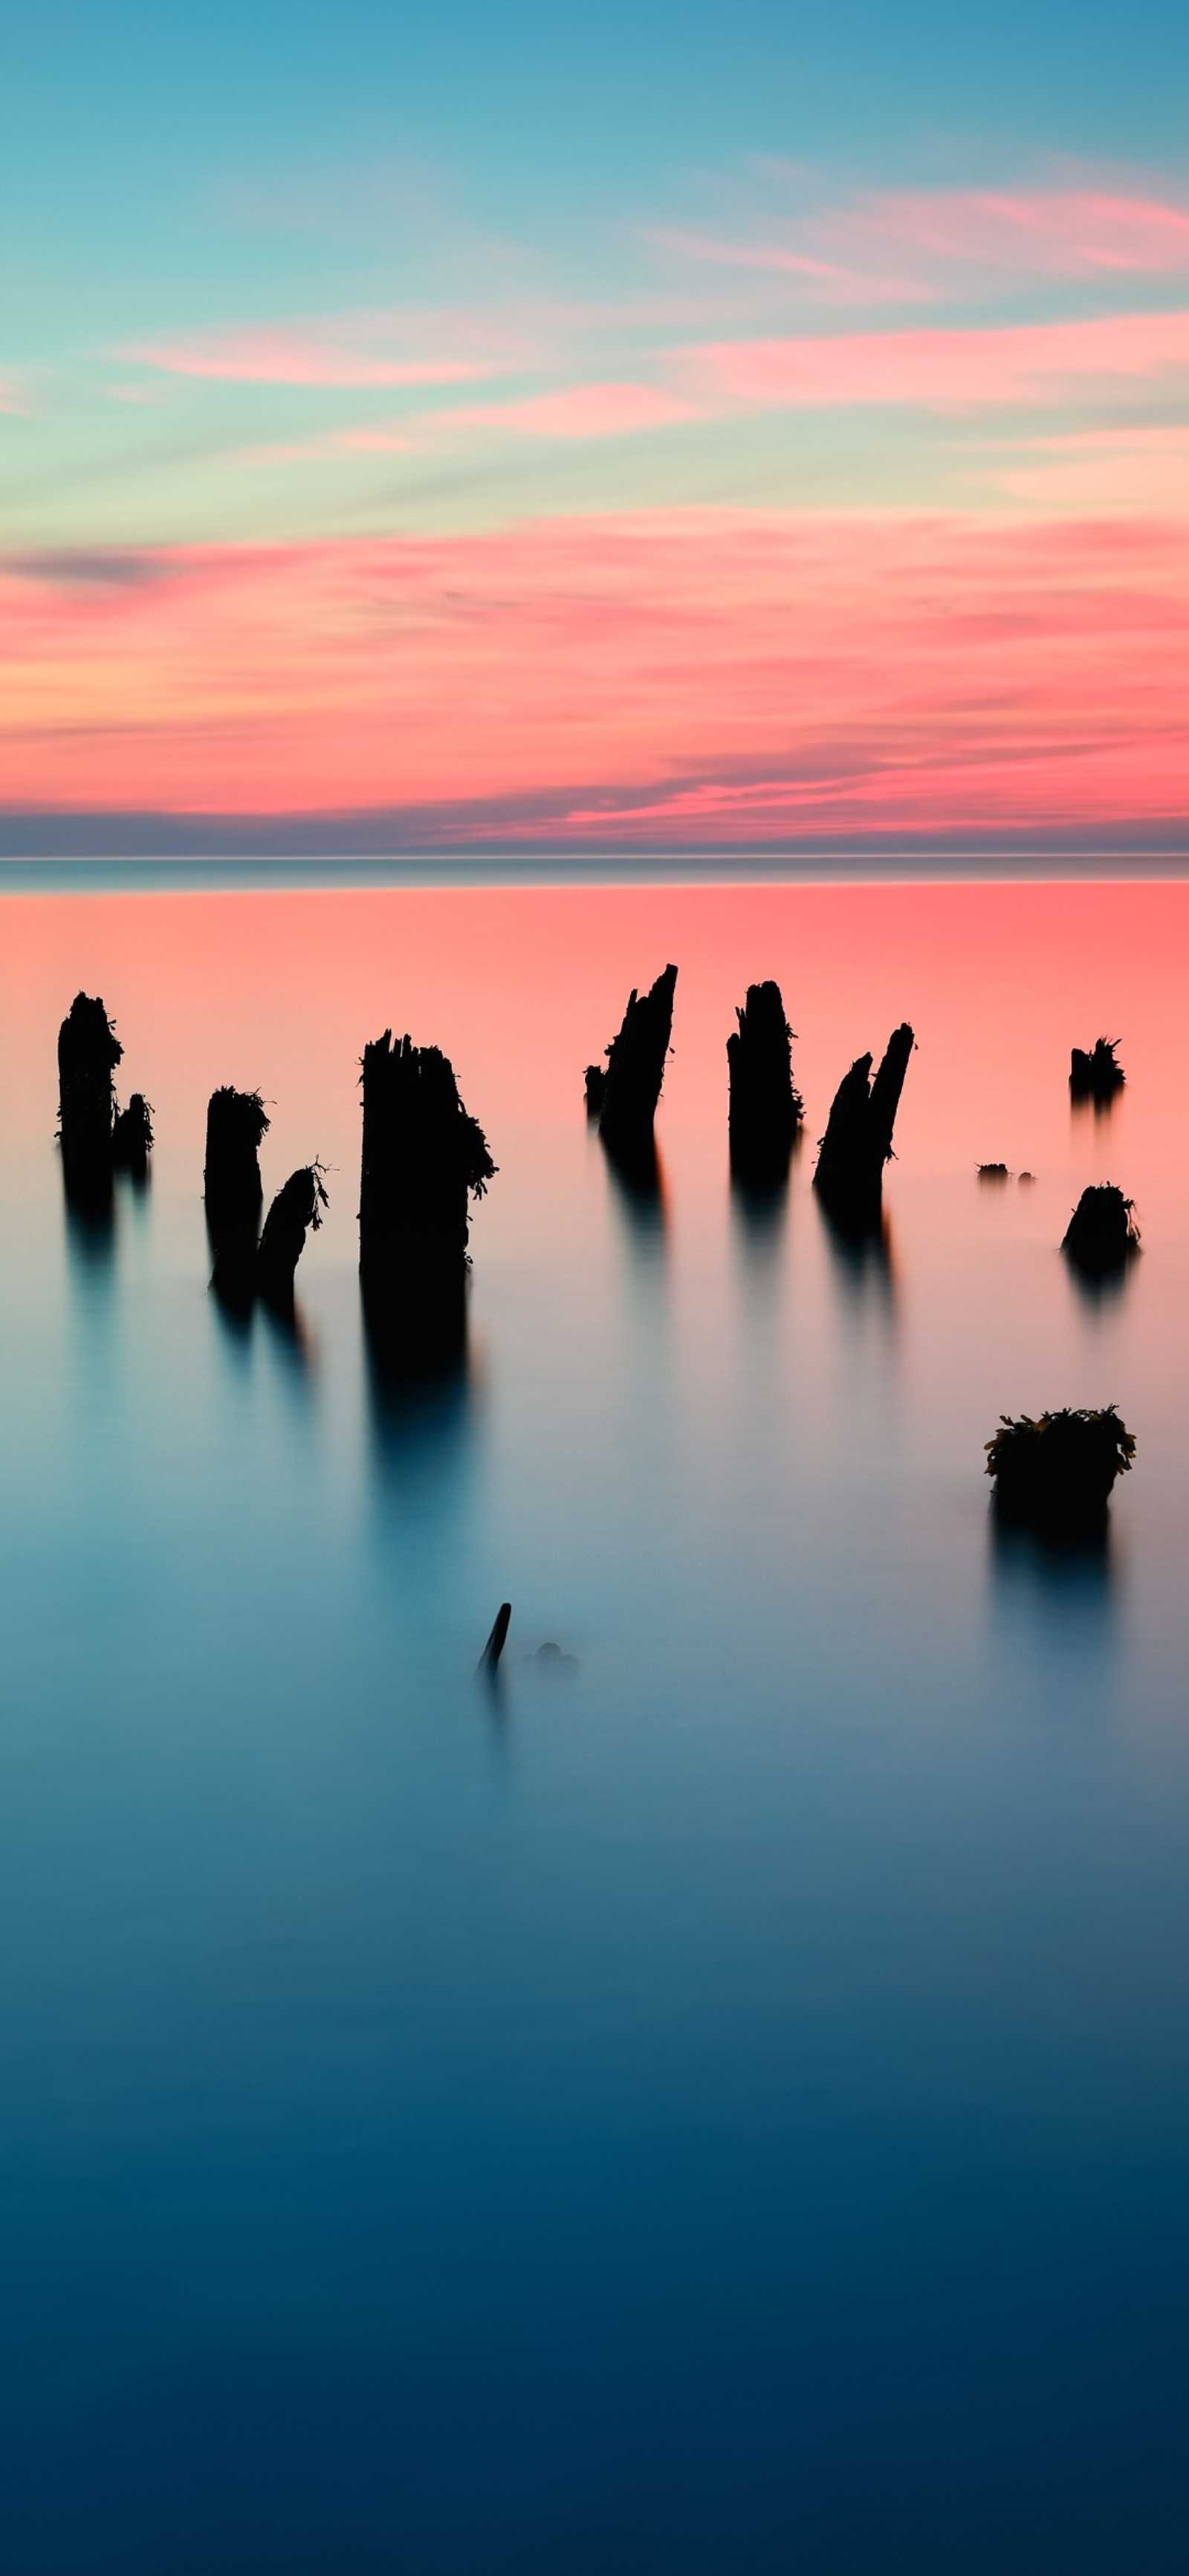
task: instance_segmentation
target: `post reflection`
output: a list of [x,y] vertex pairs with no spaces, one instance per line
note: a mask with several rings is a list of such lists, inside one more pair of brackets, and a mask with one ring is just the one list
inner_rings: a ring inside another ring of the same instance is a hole
[[477,1375],[468,1338],[436,1364],[418,1365],[395,1354],[389,1342],[373,1328],[362,1309],[365,1383],[374,1489],[384,1517],[415,1526],[423,1536],[434,1524],[451,1521],[470,1470],[477,1401]]
[[629,1156],[613,1151],[604,1138],[599,1139],[609,1179],[611,1199],[621,1222],[621,1235],[641,1271],[654,1272],[664,1265],[668,1248],[669,1210],[664,1168],[653,1138]]
[[877,1224],[849,1227],[814,1194],[820,1222],[830,1256],[830,1268],[842,1311],[855,1318],[869,1311],[882,1315],[891,1326],[896,1320],[898,1283],[893,1234],[888,1211],[882,1207]]
[[[1120,1577],[1119,1549],[1108,1512],[1099,1527],[1074,1542],[1063,1543],[1002,1517],[992,1502],[988,1510],[988,1561],[993,1604],[1010,1621],[1025,1619],[1065,1650],[1076,1649],[1091,1669],[1113,1636]],[[1063,1697],[1068,1693],[1068,1676],[1062,1683]]]

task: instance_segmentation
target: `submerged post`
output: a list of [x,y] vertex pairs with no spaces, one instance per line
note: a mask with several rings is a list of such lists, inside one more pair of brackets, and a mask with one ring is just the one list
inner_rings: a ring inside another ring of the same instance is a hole
[[1064,1408],[1035,1417],[1001,1417],[1001,1426],[987,1446],[986,1474],[993,1479],[995,1509],[1002,1523],[1027,1525],[1044,1537],[1066,1543],[1090,1540],[1105,1531],[1108,1502],[1117,1476],[1131,1470],[1136,1444],[1113,1404],[1102,1409]]
[[117,1111],[112,1128],[113,1160],[116,1168],[129,1172],[135,1180],[143,1180],[147,1174],[148,1158],[154,1144],[151,1106],[140,1092],[132,1094],[125,1109]]
[[465,1338],[470,1200],[482,1196],[495,1169],[482,1128],[463,1106],[450,1060],[436,1046],[415,1047],[407,1034],[394,1047],[390,1029],[366,1046],[362,1061],[363,1123],[360,1211],[360,1271],[368,1325],[377,1348],[395,1364],[414,1368],[439,1362],[461,1348]]
[[77,1200],[99,1205],[112,1193],[114,1102],[113,1073],[123,1054],[102,1000],[79,992],[59,1030],[60,1142],[67,1190]]
[[791,1061],[792,1031],[786,1017],[779,984],[771,980],[747,988],[745,1007],[736,1010],[738,1029],[726,1039],[729,1069],[729,1143],[732,1169],[739,1178],[757,1187],[777,1184],[787,1176],[792,1148],[804,1106],[793,1085]]
[[1115,1185],[1089,1186],[1083,1191],[1061,1244],[1070,1263],[1086,1277],[1099,1280],[1121,1272],[1139,1248],[1139,1233],[1134,1218],[1134,1203]]
[[254,1238],[264,1197],[259,1165],[259,1144],[271,1125],[259,1091],[240,1092],[231,1086],[222,1086],[211,1095],[208,1105],[204,1175],[204,1194],[208,1223],[215,1242],[227,1234],[251,1228]]
[[1119,1041],[1108,1041],[1101,1036],[1089,1052],[1075,1047],[1071,1051],[1070,1090],[1073,1100],[1091,1100],[1098,1106],[1108,1105],[1125,1083],[1125,1076],[1115,1057]]
[[912,1028],[905,1022],[893,1033],[873,1082],[870,1078],[873,1058],[869,1053],[856,1060],[836,1091],[813,1182],[830,1213],[847,1229],[863,1231],[878,1223],[881,1205],[883,1167],[891,1157],[894,1125],[908,1063],[915,1042]]
[[278,1314],[291,1318],[294,1304],[294,1275],[309,1230],[319,1230],[328,1198],[322,1176],[323,1167],[316,1161],[295,1171],[271,1203],[256,1256],[255,1279],[257,1294]]
[[215,1256],[212,1286],[226,1306],[244,1314],[251,1308],[256,1289],[256,1257],[263,1193],[259,1164],[259,1145],[270,1123],[259,1091],[241,1092],[232,1086],[222,1086],[212,1094],[208,1104],[204,1177],[204,1197],[209,1239]]
[[[600,1133],[611,1152],[627,1163],[652,1154],[653,1124],[662,1086],[671,1035],[677,967],[669,963],[644,996],[632,989],[620,1029],[606,1050],[607,1068],[600,1104]],[[598,1067],[587,1069],[587,1098],[592,1099],[591,1071],[598,1072]]]

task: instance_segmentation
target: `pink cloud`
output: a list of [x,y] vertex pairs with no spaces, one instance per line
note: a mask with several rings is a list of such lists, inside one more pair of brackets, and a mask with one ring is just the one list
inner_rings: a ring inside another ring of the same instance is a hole
[[738,404],[817,405],[908,404],[949,410],[988,405],[1054,403],[1074,393],[1183,390],[1189,380],[1189,310],[977,329],[959,328],[724,341],[689,349],[683,355],[681,377],[696,393]]
[[872,194],[827,222],[826,229],[841,244],[916,249],[944,262],[981,265],[1021,276],[1093,277],[1114,274],[1146,276],[1189,274],[1189,209],[1176,203],[1083,189],[1028,192],[930,191]]
[[676,230],[653,235],[661,246],[696,263],[781,275],[800,285],[817,301],[835,304],[932,301],[959,298],[1011,283],[1027,286],[1059,279],[1104,281],[1189,274],[1189,207],[1176,202],[1085,187],[1005,191],[945,190],[865,193],[839,205],[769,223],[760,234],[736,238]]
[[346,325],[340,335],[329,327],[319,332],[260,326],[213,336],[144,344],[123,351],[125,357],[166,372],[186,377],[297,386],[354,387],[424,386],[478,379],[491,372],[490,365],[476,360],[447,358],[399,359],[350,343]]
[[690,404],[656,388],[626,382],[603,382],[570,387],[505,403],[460,406],[432,416],[442,426],[487,426],[540,437],[571,440],[601,439],[659,427],[692,417]]
[[539,521],[483,535],[107,552],[94,566],[43,554],[0,563],[0,792],[7,804],[284,813],[416,808],[428,838],[490,829],[492,815],[518,807],[518,831],[752,841],[802,828],[839,833],[887,822],[925,834],[1019,822],[1033,830],[1189,813],[1183,674],[1189,643],[1189,523],[1182,517],[1005,523],[931,514],[685,511]]
[[1012,442],[1007,461],[998,464],[993,450],[989,478],[1011,496],[1049,509],[1183,511],[1189,506],[1189,427],[1137,427],[1133,429],[1076,431],[1067,435]]

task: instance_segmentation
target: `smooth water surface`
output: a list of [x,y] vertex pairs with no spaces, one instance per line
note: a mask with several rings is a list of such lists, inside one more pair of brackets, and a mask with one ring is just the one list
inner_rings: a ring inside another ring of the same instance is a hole
[[[866,2576],[1164,2576],[1189,2552],[1184,2376],[1189,2350],[1189,1172],[1184,1069],[1188,887],[1069,885],[11,896],[0,907],[0,1566],[0,2511],[18,2576]],[[386,1024],[447,1048],[500,1169],[473,1227],[472,1346],[454,1380],[402,1396],[369,1370],[357,1304],[358,1055]],[[317,1151],[330,1166],[331,1211],[299,1271],[300,1332],[228,1326],[210,1296],[200,1183],[206,1095],[224,1080],[266,1093],[265,1188]],[[1116,1399],[1140,1443],[1104,1555],[1051,1561],[990,1531],[982,1450],[1002,1411]],[[120,1185],[109,1231],[67,1218],[54,1140],[56,1025],[78,987],[103,994],[159,1128],[150,1187]],[[808,1181],[836,1080],[905,1015],[918,1030],[888,1183],[886,1247],[859,1260],[831,1242]],[[748,1204],[727,1180],[724,1042],[749,979],[783,982],[809,1116],[788,1198]],[[582,1068],[668,957],[680,967],[657,1202],[625,1198],[582,1117]],[[1086,1297],[1055,1250],[1082,1185],[1104,1177],[1135,1196],[1145,1247],[1120,1292]],[[1068,1047],[1118,1036],[1129,1085],[1110,1117],[1070,1113]],[[515,1605],[500,1691],[476,1685],[476,1656],[502,1597]],[[1036,1178],[979,1184],[989,1159]]]

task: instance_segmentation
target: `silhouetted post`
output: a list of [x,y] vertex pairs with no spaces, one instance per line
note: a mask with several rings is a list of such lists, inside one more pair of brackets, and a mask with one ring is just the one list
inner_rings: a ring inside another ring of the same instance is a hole
[[757,1187],[773,1186],[787,1176],[792,1146],[804,1107],[792,1083],[790,1030],[778,984],[771,980],[747,988],[745,1007],[736,1010],[738,1029],[727,1040],[729,1071],[729,1138],[732,1169],[740,1178]]
[[1110,1494],[1118,1474],[1130,1471],[1136,1443],[1112,1405],[1099,1411],[1067,1408],[1034,1419],[1001,1417],[1001,1428],[987,1445],[986,1473],[994,1480],[996,1509],[1002,1521],[1025,1523],[1045,1536],[1066,1541],[1090,1538],[1103,1531]]
[[840,1085],[833,1102],[814,1177],[814,1185],[832,1215],[846,1228],[864,1230],[879,1222],[884,1164],[891,1157],[894,1124],[915,1034],[906,1022],[893,1033],[873,1082],[870,1078],[873,1058],[869,1053],[856,1060]]
[[78,993],[60,1028],[58,1042],[60,1093],[60,1140],[66,1189],[78,1202],[100,1205],[110,1197],[113,1171],[114,1069],[124,1054],[101,999]]
[[497,1670],[506,1640],[512,1613],[512,1605],[506,1601],[499,1608],[478,1666],[479,1673],[494,1674]]
[[290,1316],[293,1310],[295,1269],[305,1244],[307,1230],[319,1230],[328,1200],[322,1177],[322,1167],[317,1162],[295,1171],[274,1199],[265,1222],[256,1257],[256,1291],[279,1315]]
[[633,989],[618,1033],[606,1051],[608,1059],[599,1130],[610,1151],[627,1164],[650,1156],[653,1149],[653,1124],[662,1086],[671,1033],[677,967],[669,963],[643,998]]
[[369,1329],[383,1356],[403,1366],[433,1365],[461,1348],[465,1337],[470,1199],[482,1196],[495,1168],[481,1127],[462,1105],[450,1060],[437,1047],[415,1047],[408,1035],[394,1046],[390,1029],[365,1047],[362,1063],[363,1127],[360,1215],[360,1270]]
[[1139,1233],[1134,1221],[1133,1204],[1115,1184],[1086,1187],[1072,1216],[1062,1246],[1071,1263],[1086,1276],[1098,1279],[1121,1271],[1139,1246]]
[[1098,1105],[1109,1103],[1125,1082],[1125,1075],[1116,1060],[1117,1041],[1109,1041],[1100,1036],[1091,1052],[1075,1048],[1071,1050],[1070,1092],[1075,1100],[1091,1099]]
[[271,1125],[259,1092],[242,1092],[225,1085],[212,1094],[208,1104],[204,1177],[204,1195],[208,1222],[213,1240],[250,1228],[255,1239],[264,1192],[259,1167],[259,1144]]
[[212,1286],[227,1306],[244,1314],[252,1305],[256,1288],[256,1257],[263,1193],[259,1164],[259,1145],[270,1124],[259,1092],[242,1092],[225,1085],[212,1094],[208,1103],[204,1192],[208,1233],[215,1257]]
[[116,1168],[128,1171],[135,1179],[143,1179],[147,1172],[148,1157],[154,1142],[150,1106],[141,1093],[133,1093],[125,1109],[116,1113],[113,1128],[113,1160]]

